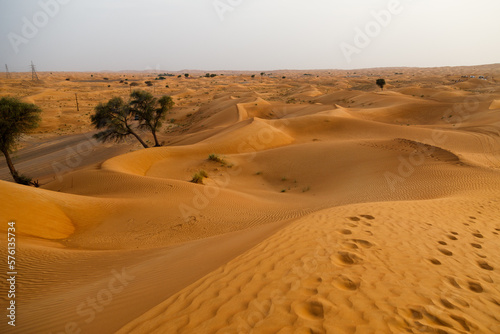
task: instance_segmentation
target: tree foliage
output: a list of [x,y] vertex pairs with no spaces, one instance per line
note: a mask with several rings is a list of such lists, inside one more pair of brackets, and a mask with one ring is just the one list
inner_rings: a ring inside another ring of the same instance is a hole
[[169,110],[174,106],[174,102],[170,96],[163,96],[158,100],[149,92],[137,90],[131,94],[131,99],[130,104],[132,112],[137,116],[140,121],[140,127],[150,130],[154,138],[155,146],[161,146],[157,137],[157,132],[161,127]]
[[106,103],[101,103],[95,108],[95,112],[91,117],[91,121],[95,128],[101,131],[94,135],[95,138],[103,142],[110,141],[121,141],[131,135],[135,137],[145,148],[149,147],[137,133],[137,129],[145,129],[151,132],[154,138],[155,146],[161,146],[157,137],[157,133],[161,128],[168,113],[173,107],[175,103],[170,96],[163,96],[157,100],[151,93],[143,90],[135,90],[130,95],[130,100],[127,104],[121,97],[114,97]]
[[131,109],[128,104],[125,103],[121,97],[114,97],[106,103],[100,103],[95,109],[95,113],[91,117],[91,121],[95,128],[99,130],[104,129],[93,136],[95,138],[103,142],[110,141],[121,141],[131,135],[135,137],[146,149],[148,146],[132,128],[133,114]]
[[19,175],[14,166],[10,157],[10,153],[15,149],[21,135],[30,131],[38,127],[41,118],[40,116],[41,110],[37,105],[22,102],[14,97],[4,97],[0,99],[0,150],[5,156],[11,174],[16,183],[25,184],[34,184],[31,179],[23,175]]
[[380,87],[381,89],[382,91],[383,89],[386,84],[385,79],[377,79],[376,81],[376,85]]

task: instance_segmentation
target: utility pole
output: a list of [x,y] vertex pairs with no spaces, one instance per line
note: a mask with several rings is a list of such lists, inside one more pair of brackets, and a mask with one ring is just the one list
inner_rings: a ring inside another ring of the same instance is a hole
[[37,82],[39,79],[36,72],[35,66],[31,60],[32,77],[32,81],[36,80]]
[[6,72],[6,78],[9,79],[11,78],[11,76],[9,72],[7,64],[5,64]]
[[78,113],[79,112],[79,108],[78,99],[77,93],[75,93],[76,103]]

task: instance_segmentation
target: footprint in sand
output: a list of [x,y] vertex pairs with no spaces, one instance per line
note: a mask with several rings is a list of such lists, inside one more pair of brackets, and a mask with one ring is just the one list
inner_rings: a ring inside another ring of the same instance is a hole
[[350,291],[354,291],[358,289],[360,285],[360,283],[352,281],[352,280],[347,277],[342,275],[334,279],[333,284],[336,287],[341,290]]
[[441,262],[438,260],[434,258],[428,260],[430,261],[430,262],[435,265],[441,265]]
[[460,235],[456,232],[451,232],[451,234],[456,235]]
[[348,242],[344,244],[344,246],[350,249],[357,250],[355,249],[359,249],[359,248],[355,243]]
[[363,262],[362,258],[354,254],[347,252],[346,252],[341,251],[336,254],[332,256],[332,261],[336,264],[341,266],[352,265],[358,264]]
[[451,318],[460,324],[465,331],[470,332],[472,324],[468,322],[465,318],[458,316],[454,315],[450,315]]
[[320,320],[324,318],[324,308],[322,303],[318,301],[311,301],[309,302],[305,302],[297,304],[294,308],[295,313],[300,317],[304,319],[311,320]]
[[458,240],[455,236],[451,235],[447,235],[447,237],[451,240],[455,240],[453,241]]
[[350,217],[348,218],[352,221],[359,221],[362,220],[358,217]]
[[376,218],[370,215],[359,215],[362,217],[369,220],[373,220]]
[[450,284],[454,287],[460,289],[461,287],[458,283],[455,278],[451,277],[447,277],[447,279],[449,283]]
[[482,293],[484,290],[480,283],[473,282],[469,281],[469,289],[474,292],[478,293]]
[[447,245],[447,243],[443,241],[438,241],[439,244],[443,245]]
[[471,246],[478,249],[482,249],[482,246],[479,244],[475,243],[471,243]]
[[441,297],[440,301],[443,306],[449,309],[453,309],[455,308],[453,304],[446,299],[442,298]]
[[494,269],[493,267],[489,265],[486,261],[477,261],[478,264],[480,268],[487,270],[493,271]]
[[348,235],[352,234],[352,231],[348,229],[343,229],[339,231],[339,233],[344,235]]
[[480,233],[473,233],[472,235],[477,238],[484,238],[482,234]]
[[353,242],[360,245],[365,248],[370,248],[374,245],[370,242],[362,239],[352,239]]
[[445,249],[439,248],[437,249],[443,254],[447,256],[451,256],[454,254],[450,251]]
[[423,315],[420,311],[413,309],[409,309],[410,313],[412,318],[416,320],[420,320],[423,319]]

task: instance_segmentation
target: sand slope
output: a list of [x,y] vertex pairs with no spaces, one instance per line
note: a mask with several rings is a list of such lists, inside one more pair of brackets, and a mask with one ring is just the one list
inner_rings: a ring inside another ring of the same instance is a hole
[[243,332],[272,333],[312,332],[321,333],[439,333],[497,333],[500,329],[500,298],[497,245],[499,240],[498,202],[485,199],[472,201],[468,198],[453,197],[426,201],[373,203],[352,205],[321,211],[299,220],[279,233],[164,302],[123,328],[117,333],[239,333]]

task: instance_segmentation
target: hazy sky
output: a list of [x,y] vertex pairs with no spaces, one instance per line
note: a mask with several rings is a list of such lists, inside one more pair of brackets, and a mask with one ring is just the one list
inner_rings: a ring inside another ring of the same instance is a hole
[[490,64],[500,62],[500,0],[211,0],[0,0],[0,71],[7,63],[11,71],[28,71],[31,59],[40,71],[144,70],[149,69],[173,70],[191,69],[218,70],[329,69],[346,69],[388,66],[430,66]]

